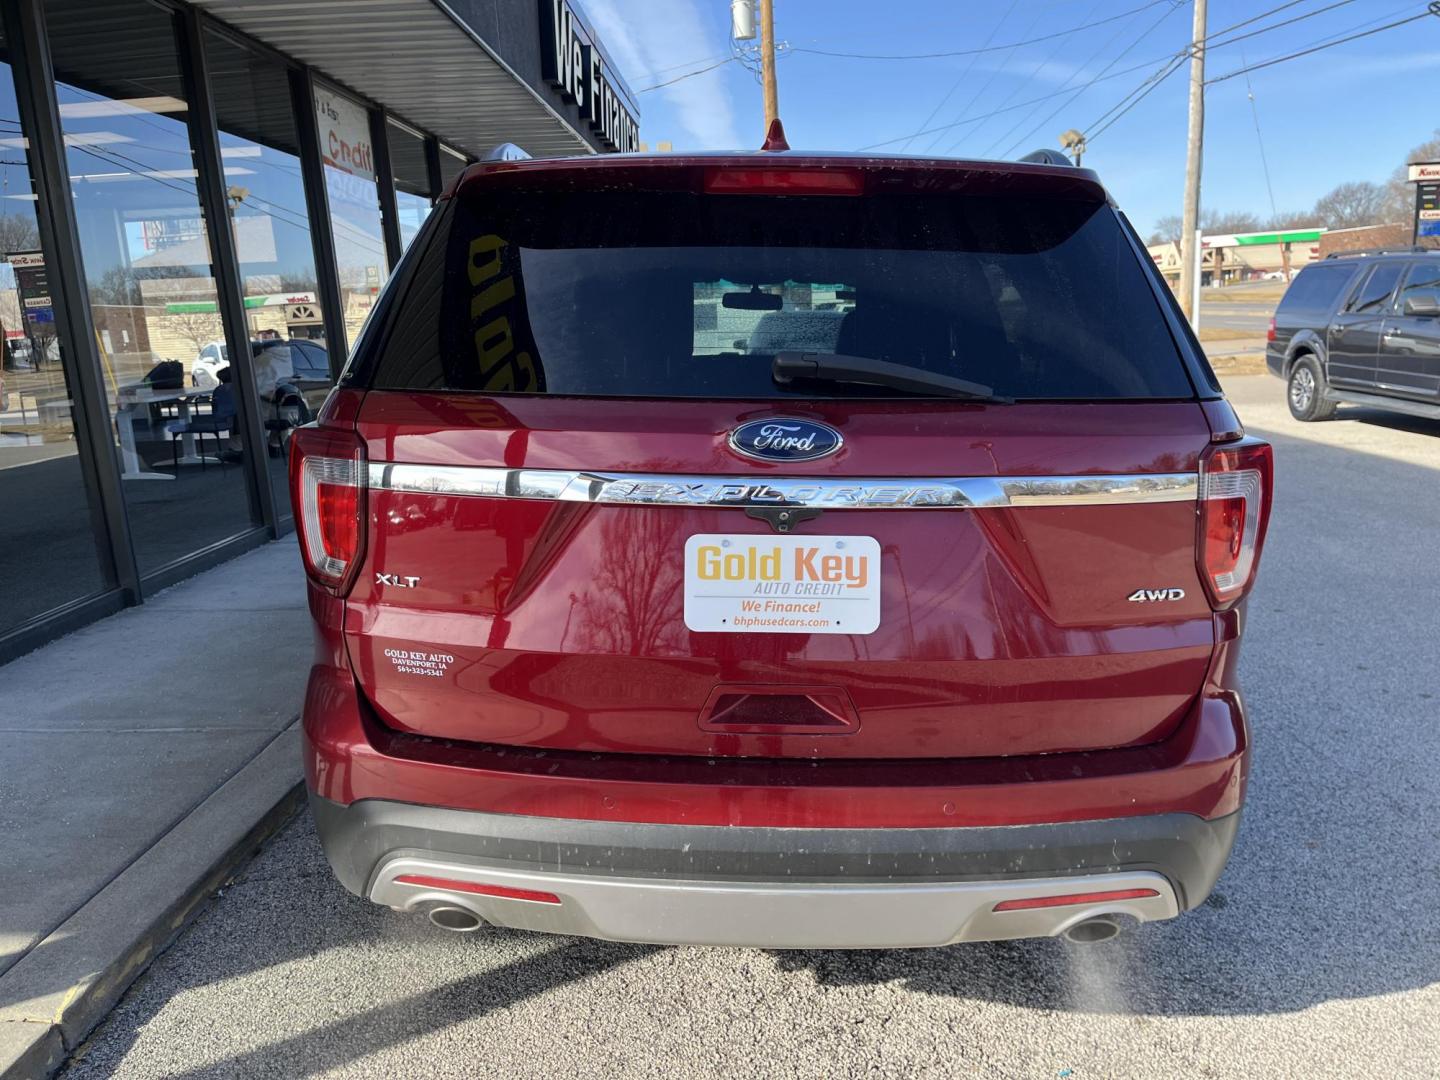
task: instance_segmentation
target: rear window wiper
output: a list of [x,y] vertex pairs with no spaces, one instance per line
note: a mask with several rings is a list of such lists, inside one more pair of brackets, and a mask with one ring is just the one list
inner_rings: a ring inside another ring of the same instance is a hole
[[781,351],[774,355],[771,368],[773,380],[782,386],[796,379],[806,379],[877,386],[920,394],[960,398],[997,404],[1012,404],[1014,399],[995,394],[991,387],[919,368],[873,358],[846,354]]

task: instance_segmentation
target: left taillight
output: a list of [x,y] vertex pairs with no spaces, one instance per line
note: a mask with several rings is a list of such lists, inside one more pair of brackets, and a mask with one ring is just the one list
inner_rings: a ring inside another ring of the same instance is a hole
[[338,596],[345,593],[352,582],[363,556],[366,464],[363,443],[353,431],[307,426],[295,429],[291,440],[289,470],[291,499],[305,570],[312,580]]
[[1199,531],[1196,550],[1200,573],[1214,610],[1226,609],[1242,598],[1253,584],[1268,525],[1273,493],[1273,457],[1271,445],[1261,440],[1247,437],[1237,442],[1213,445],[1201,456],[1200,473]]

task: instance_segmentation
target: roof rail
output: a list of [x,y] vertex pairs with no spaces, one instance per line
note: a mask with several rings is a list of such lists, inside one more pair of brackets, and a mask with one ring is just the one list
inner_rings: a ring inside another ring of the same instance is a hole
[[483,161],[507,161],[530,160],[532,156],[514,143],[506,142],[496,146],[485,155]]
[[1428,253],[1440,253],[1440,249],[1418,245],[1401,247],[1364,249],[1349,251],[1333,252],[1325,256],[1326,259],[1405,254]]
[[1062,153],[1048,148],[1040,148],[1018,159],[1018,162],[1073,167],[1072,161]]

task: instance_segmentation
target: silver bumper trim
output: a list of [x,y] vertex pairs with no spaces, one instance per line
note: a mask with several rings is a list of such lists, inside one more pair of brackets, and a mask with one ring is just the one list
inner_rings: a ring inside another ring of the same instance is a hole
[[518,469],[372,462],[368,468],[368,486],[373,489],[408,493],[540,500],[615,505],[758,507],[807,507],[823,509],[969,509],[1006,507],[1098,505],[1196,501],[1198,489],[1197,473],[1183,473],[1064,476],[929,478],[768,478]]
[[[369,888],[370,900],[409,912],[444,905],[464,907],[488,923],[526,930],[630,942],[776,948],[894,948],[939,946],[957,942],[1056,936],[1077,923],[1101,915],[1119,915],[1145,922],[1175,917],[1180,909],[1169,881],[1159,873],[1141,871],[978,882],[715,882],[516,871],[440,859],[398,855],[381,864]],[[1068,906],[995,912],[1000,901],[1129,889],[1154,889],[1157,896]],[[485,895],[397,881],[406,875],[555,894],[560,904]]]

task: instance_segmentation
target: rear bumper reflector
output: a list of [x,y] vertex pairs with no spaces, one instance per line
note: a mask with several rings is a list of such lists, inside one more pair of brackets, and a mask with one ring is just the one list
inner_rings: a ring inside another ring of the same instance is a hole
[[368,469],[368,486],[373,490],[497,498],[512,498],[619,505],[770,507],[783,506],[829,509],[949,509],[1126,504],[1196,501],[1198,491],[1197,473],[939,478],[773,478],[617,473],[422,465],[371,462]]
[[561,903],[561,898],[550,892],[416,874],[404,874],[393,879],[396,884],[412,885],[423,888],[447,891],[557,905]]
[[1080,893],[1006,900],[996,904],[993,910],[997,912],[1039,909],[1158,897],[1157,890],[1146,888],[1131,889]]

